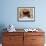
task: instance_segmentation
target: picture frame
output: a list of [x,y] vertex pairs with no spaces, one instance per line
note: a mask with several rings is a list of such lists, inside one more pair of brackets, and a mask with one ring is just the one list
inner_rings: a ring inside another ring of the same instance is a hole
[[35,7],[18,7],[17,10],[17,20],[23,22],[25,22],[28,21],[26,22],[30,21],[28,22],[35,21]]

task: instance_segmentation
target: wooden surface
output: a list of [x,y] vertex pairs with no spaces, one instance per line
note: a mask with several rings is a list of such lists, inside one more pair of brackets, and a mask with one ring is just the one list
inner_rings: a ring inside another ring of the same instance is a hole
[[42,32],[4,32],[3,35],[3,43],[2,41],[3,46],[44,46],[44,34],[46,33]]
[[10,33],[6,32],[5,34],[4,32],[3,41],[3,46],[22,46],[23,44],[23,33],[15,33],[17,32],[13,33],[12,32]]
[[35,32],[29,33],[31,32],[27,33],[29,32],[25,33],[24,34],[24,46],[44,46],[44,33],[42,32]]

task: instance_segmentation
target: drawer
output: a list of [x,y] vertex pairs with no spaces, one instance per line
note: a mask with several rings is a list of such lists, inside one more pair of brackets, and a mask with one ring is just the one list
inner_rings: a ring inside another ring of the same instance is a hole
[[2,46],[15,46],[15,43],[10,44],[12,43],[3,43]]
[[4,32],[3,35],[6,36],[23,36],[23,32]]
[[24,36],[32,36],[30,35],[35,36],[44,36],[45,33],[43,32],[24,32]]
[[44,42],[44,36],[32,36],[32,43],[35,44],[43,44]]
[[4,36],[3,39],[3,43],[7,43],[6,44],[10,43],[19,42],[23,41],[23,36]]
[[19,43],[21,44],[16,43],[18,44],[2,44],[2,46],[23,46],[23,44]]
[[32,44],[32,46],[44,46],[44,44]]

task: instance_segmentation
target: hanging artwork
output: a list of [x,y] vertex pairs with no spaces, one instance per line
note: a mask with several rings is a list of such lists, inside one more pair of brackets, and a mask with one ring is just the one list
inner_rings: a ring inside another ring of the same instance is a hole
[[35,21],[35,7],[18,7],[17,10],[17,20],[20,21]]

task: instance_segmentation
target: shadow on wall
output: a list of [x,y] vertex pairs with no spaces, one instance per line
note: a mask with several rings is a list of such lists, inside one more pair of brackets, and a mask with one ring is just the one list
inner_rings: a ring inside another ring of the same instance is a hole
[[2,43],[2,38],[3,34],[2,33],[6,31],[2,30],[6,27],[5,26],[4,24],[0,24],[0,43]]

